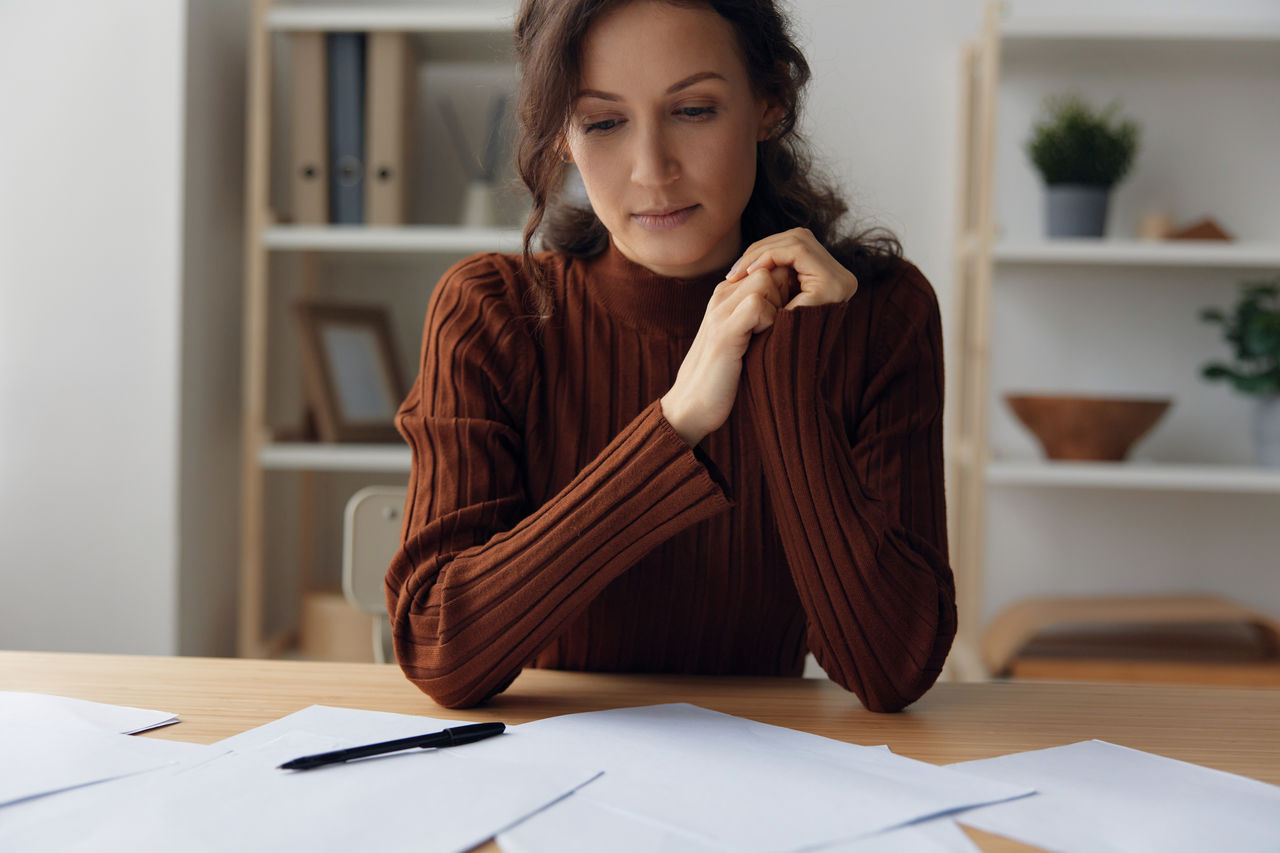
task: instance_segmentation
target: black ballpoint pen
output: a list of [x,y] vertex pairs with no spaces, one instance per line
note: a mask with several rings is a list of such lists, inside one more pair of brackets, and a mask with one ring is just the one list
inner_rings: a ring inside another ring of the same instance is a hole
[[335,763],[416,748],[440,748],[467,744],[504,733],[505,725],[499,722],[467,725],[446,729],[439,732],[300,757],[280,765],[278,769],[295,770],[304,770]]

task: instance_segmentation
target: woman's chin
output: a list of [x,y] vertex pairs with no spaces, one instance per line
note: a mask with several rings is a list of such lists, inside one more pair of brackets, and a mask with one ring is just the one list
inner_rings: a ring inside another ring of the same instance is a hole
[[683,234],[673,231],[655,233],[635,228],[630,243],[632,260],[660,274],[672,277],[691,278],[728,266],[733,260],[720,264],[710,258],[715,250],[715,242],[701,235],[687,232]]

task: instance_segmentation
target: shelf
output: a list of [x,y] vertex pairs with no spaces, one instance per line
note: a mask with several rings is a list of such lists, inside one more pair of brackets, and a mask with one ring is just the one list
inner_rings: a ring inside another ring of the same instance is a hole
[[383,444],[323,444],[311,442],[267,443],[260,449],[259,460],[263,468],[275,470],[354,472],[408,473],[411,465],[410,449],[405,445]]
[[1133,41],[1212,44],[1219,43],[1274,43],[1280,46],[1280,19],[1272,17],[1254,20],[1198,18],[1193,16],[1128,18],[1095,16],[1090,18],[1015,16],[1001,21],[1000,30],[1004,41],[1020,45],[1042,42],[1084,42],[1113,43]]
[[266,12],[266,28],[273,31],[389,31],[463,33],[509,33],[513,27],[511,6],[475,4],[441,6],[437,5],[376,3],[365,4],[356,2],[340,3],[299,2],[291,4],[275,3]]
[[278,251],[367,252],[390,253],[466,253],[496,250],[517,253],[522,251],[523,232],[518,229],[488,228],[468,228],[456,226],[275,225],[264,230],[263,239],[265,249]]
[[1250,241],[1149,241],[1133,239],[1074,239],[1011,240],[998,242],[993,248],[993,258],[997,263],[1009,265],[1018,264],[1172,267],[1266,269],[1280,269],[1280,242]]
[[1250,493],[1280,495],[1280,470],[1249,466],[1229,466],[1198,464],[1076,462],[1060,462],[1001,460],[988,463],[986,479],[990,485],[1096,488],[1172,491]]

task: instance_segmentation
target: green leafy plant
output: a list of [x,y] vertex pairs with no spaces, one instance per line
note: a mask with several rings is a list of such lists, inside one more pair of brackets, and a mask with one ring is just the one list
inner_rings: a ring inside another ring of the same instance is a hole
[[1140,127],[1131,120],[1119,120],[1115,117],[1120,105],[1115,101],[1102,110],[1096,110],[1080,97],[1073,94],[1058,94],[1045,99],[1042,118],[1033,125],[1032,133],[1026,144],[1027,153],[1047,185],[1070,184],[1111,187],[1125,177],[1132,165],[1140,137]]
[[1227,314],[1216,308],[1204,308],[1199,315],[1203,321],[1223,326],[1225,340],[1234,346],[1236,363],[1232,365],[1214,362],[1202,367],[1202,376],[1209,380],[1228,380],[1242,393],[1259,396],[1280,395],[1280,273],[1274,280],[1243,284],[1242,296],[1231,313]]

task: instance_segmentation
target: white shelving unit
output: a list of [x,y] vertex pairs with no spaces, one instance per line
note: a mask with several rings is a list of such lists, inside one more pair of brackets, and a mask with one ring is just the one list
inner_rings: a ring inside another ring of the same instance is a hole
[[260,466],[269,470],[409,473],[411,458],[409,448],[376,444],[325,445],[312,442],[278,442],[261,445],[259,456]]
[[401,226],[326,226],[282,225],[268,228],[262,237],[265,247],[272,251],[358,252],[457,254],[493,250],[512,252],[521,251],[522,232],[514,229],[413,225]]
[[491,3],[473,3],[464,5],[363,3],[355,2],[336,4],[293,2],[286,0],[268,8],[264,17],[265,28],[275,32],[302,31],[394,31],[449,34],[508,33],[512,28],[510,8]]
[[1013,16],[1000,22],[999,32],[1004,44],[1012,49],[1033,48],[1049,44],[1065,44],[1077,48],[1090,43],[1128,45],[1145,42],[1161,44],[1180,43],[1196,44],[1217,43],[1272,45],[1280,40],[1280,22],[1269,20],[1246,22],[1233,19],[1218,19],[1199,17],[1118,17],[1092,18],[1039,16],[1027,18]]
[[[980,37],[963,51],[960,212],[956,246],[960,373],[957,413],[950,443],[951,527],[961,621],[954,660],[961,677],[985,677],[980,650],[989,596],[990,537],[1001,532],[989,489],[1026,495],[1004,504],[1034,503],[1053,524],[1047,501],[1070,499],[1074,510],[1092,502],[1125,501],[1118,510],[1149,500],[1262,500],[1272,508],[1280,494],[1280,471],[1249,467],[1231,447],[1197,456],[1196,450],[1240,426],[1239,419],[1218,424],[1194,386],[1197,356],[1190,341],[1179,350],[1172,336],[1190,340],[1193,326],[1161,327],[1190,304],[1222,304],[1235,293],[1224,285],[1280,271],[1280,203],[1270,142],[1277,124],[1274,92],[1280,89],[1280,18],[1256,21],[1190,19],[1021,18],[1005,4],[989,5]],[[1111,233],[1103,240],[1050,240],[1040,237],[1038,218],[1027,206],[1039,202],[1039,188],[1017,143],[1029,130],[1028,104],[1034,91],[1094,89],[1094,95],[1127,85],[1126,110],[1147,109],[1138,165],[1151,158],[1147,173],[1133,176],[1137,188],[1119,204],[1121,218],[1134,219],[1134,199],[1187,187],[1182,201],[1236,214],[1241,239],[1230,243],[1137,240]],[[1000,407],[1000,393],[1025,385],[1040,367],[1049,384],[1117,386],[1148,391],[1143,383],[1170,384],[1175,374],[1200,396],[1165,418],[1183,416],[1184,429],[1157,449],[1169,457],[1120,463],[1061,463],[1039,459]],[[1254,105],[1262,126],[1242,128],[1229,153],[1205,152],[1196,162],[1182,162],[1184,139],[1199,133],[1211,147],[1212,131],[1194,130],[1193,121],[1210,128],[1237,105],[1211,93],[1237,85],[1240,99],[1259,98]],[[1042,539],[1090,544],[1111,534],[1105,530],[1056,529]],[[1129,335],[1110,364],[1101,354],[1119,327]],[[1246,144],[1258,159],[1252,176],[1238,162]],[[1160,352],[1144,360],[1142,341],[1163,336]],[[1009,342],[1044,346],[1042,352],[1013,352]],[[1008,322],[1044,324],[1009,335]],[[1112,300],[1090,312],[1081,304],[1097,297]],[[1165,367],[1170,351],[1180,353],[1177,367]],[[1274,536],[1279,525],[1263,525],[1264,535]]]
[[1270,470],[1247,466],[1168,464],[1018,461],[1002,460],[990,462],[986,468],[987,482],[992,485],[1204,492],[1280,495],[1280,470]]
[[994,246],[992,256],[994,263],[1006,265],[1021,264],[1100,266],[1172,267],[1218,269],[1269,270],[1280,268],[1280,242],[1248,241],[1219,244],[1208,242],[1158,242],[1129,239],[1087,240],[1082,239],[1001,241]]
[[[508,2],[431,2],[369,3],[320,0],[255,0],[249,47],[249,105],[247,151],[247,213],[243,355],[244,400],[238,650],[243,657],[273,656],[286,652],[296,639],[289,631],[267,630],[268,590],[279,566],[267,564],[268,517],[267,474],[280,472],[297,478],[302,526],[310,528],[319,476],[353,474],[407,477],[411,452],[402,445],[333,444],[283,440],[271,420],[273,382],[280,382],[272,370],[273,338],[279,334],[280,322],[272,317],[283,268],[300,281],[302,294],[315,293],[319,269],[340,259],[347,268],[374,270],[406,255],[443,264],[480,251],[519,252],[523,235],[515,228],[469,228],[446,225],[364,226],[295,225],[283,223],[273,207],[273,170],[280,168],[272,136],[282,125],[275,113],[288,105],[272,103],[282,64],[276,50],[292,33],[334,31],[395,31],[411,33],[419,54],[461,67],[463,73],[487,65],[515,67],[510,52],[513,6]],[[315,547],[303,541],[298,547],[300,564],[314,558]],[[296,572],[304,588],[309,571],[301,564]],[[420,291],[426,276],[414,275],[411,279]]]

